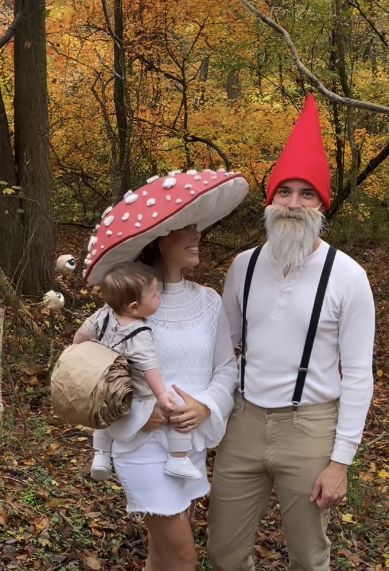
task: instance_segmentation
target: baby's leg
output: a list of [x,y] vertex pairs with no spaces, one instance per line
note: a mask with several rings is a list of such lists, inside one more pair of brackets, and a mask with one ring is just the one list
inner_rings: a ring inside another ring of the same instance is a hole
[[91,467],[91,476],[94,480],[99,481],[108,480],[111,476],[111,455],[112,439],[108,432],[104,429],[99,429],[94,431],[93,436],[93,446],[95,453]]
[[191,435],[187,433],[181,433],[169,427],[167,429],[168,449],[169,455],[176,457],[185,457],[192,448]]
[[191,435],[187,433],[181,433],[168,426],[167,430],[168,450],[168,459],[166,463],[164,472],[171,476],[198,479],[202,477],[201,472],[197,469],[189,458],[188,454],[192,448],[192,442]]
[[93,447],[95,451],[102,451],[107,452],[110,456],[111,452],[112,442],[113,441],[111,437],[106,429],[98,429],[93,432]]

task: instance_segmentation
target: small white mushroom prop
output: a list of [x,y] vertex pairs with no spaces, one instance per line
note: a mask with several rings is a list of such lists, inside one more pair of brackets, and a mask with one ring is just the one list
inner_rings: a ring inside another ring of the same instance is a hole
[[184,173],[173,171],[164,177],[152,177],[147,180],[147,184],[135,191],[126,193],[123,200],[105,212],[102,223],[90,240],[88,247],[89,253],[84,262],[83,276],[92,284],[98,284],[106,272],[118,263],[135,260],[144,247],[155,239],[191,224],[196,224],[198,230],[202,231],[233,211],[245,197],[248,191],[248,183],[241,173],[205,170],[199,171],[192,169]]
[[55,292],[54,290],[50,290],[44,294],[43,299],[43,306],[51,311],[57,311],[61,310],[64,306],[65,302],[63,294],[59,292]]
[[58,257],[56,263],[56,271],[63,274],[70,273],[74,271],[76,267],[76,261],[75,257],[69,254],[65,254]]

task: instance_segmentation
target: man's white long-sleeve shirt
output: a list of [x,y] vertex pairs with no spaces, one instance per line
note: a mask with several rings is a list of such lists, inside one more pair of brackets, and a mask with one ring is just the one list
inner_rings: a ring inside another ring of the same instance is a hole
[[[375,325],[374,302],[365,271],[352,259],[339,250],[336,255],[326,291],[302,397],[301,404],[317,404],[339,399],[339,415],[335,442],[331,459],[340,463],[351,464],[360,440],[372,395],[372,357]],[[270,258],[267,243],[263,247],[255,267],[248,299],[247,312],[246,363],[245,378],[245,398],[252,403],[265,408],[274,408],[290,406],[318,285],[329,245],[322,240],[319,247],[298,267],[284,277],[282,269]],[[241,342],[242,324],[243,289],[248,264],[253,250],[247,250],[236,257],[227,274],[223,296],[223,301],[229,321],[234,346]]]

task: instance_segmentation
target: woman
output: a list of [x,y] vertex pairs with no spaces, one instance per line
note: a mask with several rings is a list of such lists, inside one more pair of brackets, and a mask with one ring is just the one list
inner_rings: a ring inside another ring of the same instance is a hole
[[[160,361],[160,369],[166,385],[173,388],[182,400],[174,415],[167,420],[160,410],[155,410],[147,425],[148,431],[142,431],[132,438],[126,438],[127,416],[107,429],[113,439],[112,452],[115,470],[126,494],[128,512],[142,514],[149,532],[149,553],[145,571],[194,571],[196,566],[196,551],[189,518],[189,509],[196,499],[208,493],[210,488],[206,471],[206,448],[217,444],[223,436],[227,419],[233,405],[233,394],[237,385],[237,368],[226,316],[222,307],[220,296],[213,290],[183,279],[183,269],[198,266],[200,233],[194,224],[186,224],[183,228],[170,231],[165,220],[147,234],[154,237],[139,254],[135,242],[139,237],[127,237],[126,248],[120,243],[117,250],[120,255],[110,252],[104,262],[105,266],[122,261],[125,254],[153,267],[161,280],[161,307],[150,319],[154,335],[155,345]],[[203,476],[199,479],[190,480],[170,477],[163,470],[167,452],[166,436],[162,426],[169,421],[180,432],[191,433],[193,448],[191,459]],[[202,216],[210,222],[209,201],[199,199],[190,203],[190,209],[176,211],[169,219],[177,228],[181,220],[195,219],[197,227]],[[221,216],[226,207],[216,209],[215,193],[221,187],[216,185],[207,194],[211,195],[214,222]],[[244,196],[245,192],[234,198],[236,206]],[[128,217],[140,220],[135,210]],[[110,214],[110,225],[117,214],[113,210]],[[149,189],[136,195],[150,194]],[[174,202],[182,205],[181,197]],[[121,221],[125,216],[119,211]],[[154,188],[153,201],[157,195]]]

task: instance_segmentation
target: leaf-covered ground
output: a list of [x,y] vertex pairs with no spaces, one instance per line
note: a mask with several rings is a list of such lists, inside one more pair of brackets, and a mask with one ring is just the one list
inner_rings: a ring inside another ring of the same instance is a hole
[[[101,303],[96,294],[82,285],[75,277],[58,280],[54,287],[64,292],[67,301],[66,310],[53,320],[37,305],[26,299],[27,306],[46,335],[46,347],[36,345],[20,319],[9,308],[6,317],[6,329],[3,345],[3,395],[6,408],[1,436],[0,463],[0,569],[63,571],[89,570],[118,571],[143,568],[147,538],[142,522],[130,522],[124,511],[125,503],[121,489],[115,478],[105,483],[94,483],[89,476],[91,453],[91,430],[67,425],[51,414],[48,387],[48,366],[71,337],[81,320]],[[388,340],[389,278],[388,255],[384,248],[365,247],[352,253],[367,270],[375,295],[377,307],[377,338],[374,364],[375,394],[362,445],[351,471],[348,504],[334,510],[329,532],[332,543],[332,570],[358,569],[378,571],[389,567],[389,552],[385,557],[386,527],[389,466],[384,462],[388,444],[387,428],[389,361]],[[258,528],[256,548],[258,570],[287,570],[286,552],[277,503],[274,497],[268,515]],[[194,526],[201,570],[211,570],[206,554],[207,498],[197,503]],[[219,289],[229,260],[210,272],[214,255],[204,249],[204,266],[208,271],[195,277]],[[58,252],[78,254],[83,240],[78,233],[68,231],[59,237]],[[210,476],[215,453],[210,451],[208,463]]]

